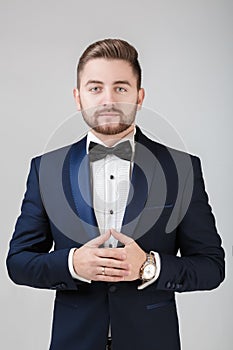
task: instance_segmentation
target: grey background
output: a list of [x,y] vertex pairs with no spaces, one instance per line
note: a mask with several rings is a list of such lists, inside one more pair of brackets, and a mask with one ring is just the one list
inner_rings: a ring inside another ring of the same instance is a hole
[[[107,37],[119,37],[127,40],[137,47],[143,69],[143,84],[146,89],[145,106],[157,111],[167,118],[181,136],[188,151],[201,157],[206,185],[226,252],[227,268],[227,278],[220,288],[211,292],[184,293],[177,296],[183,349],[228,350],[232,348],[233,335],[232,298],[233,287],[232,268],[232,180],[232,142],[230,138],[232,131],[232,98],[233,60],[232,19],[233,2],[225,0],[189,0],[119,1],[115,2],[100,0],[96,2],[66,1],[0,0],[1,71],[0,79],[1,91],[1,240],[1,286],[0,290],[1,310],[0,349],[38,350],[47,349],[49,343],[54,292],[33,289],[13,285],[6,275],[5,261],[8,245],[21,204],[30,158],[41,153],[57,126],[76,110],[71,93],[75,83],[75,67],[79,55],[90,42]],[[156,130],[156,124],[152,120],[143,124],[149,130]],[[173,146],[172,139],[166,142]]]

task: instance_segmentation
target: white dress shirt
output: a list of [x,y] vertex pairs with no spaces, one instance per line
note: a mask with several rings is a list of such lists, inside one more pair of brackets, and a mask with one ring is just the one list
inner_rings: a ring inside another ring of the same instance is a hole
[[[130,181],[133,168],[133,162],[121,159],[114,155],[108,155],[104,158],[90,163],[90,167],[91,185],[93,193],[93,206],[100,234],[104,234],[108,229],[113,228],[120,233],[126,207],[130,185]],[[84,278],[76,274],[73,267],[73,253],[76,248],[72,248],[69,254],[68,265],[72,277],[91,284],[91,281]],[[156,274],[153,279],[139,286],[138,289],[142,289],[152,283],[158,278],[160,271],[160,258],[158,253],[153,252],[156,262]],[[91,141],[106,146],[100,139],[98,139],[90,130],[87,135],[86,152],[88,152],[89,145]],[[132,148],[133,156],[135,147],[134,140],[134,136],[136,129],[134,131],[113,145],[115,146],[122,142],[129,140]],[[109,240],[105,242],[104,247],[117,247],[118,241],[112,236],[110,236]]]

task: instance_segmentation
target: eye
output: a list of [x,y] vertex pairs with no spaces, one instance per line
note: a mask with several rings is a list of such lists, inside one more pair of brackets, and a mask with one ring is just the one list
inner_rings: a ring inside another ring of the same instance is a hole
[[88,90],[93,93],[97,93],[101,91],[101,88],[97,86],[93,86],[95,87],[92,87]]
[[116,91],[122,93],[127,92],[127,90],[123,87],[118,87],[117,86]]

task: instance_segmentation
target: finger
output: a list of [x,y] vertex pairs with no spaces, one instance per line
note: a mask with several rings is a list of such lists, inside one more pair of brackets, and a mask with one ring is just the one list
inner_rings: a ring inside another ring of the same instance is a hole
[[99,236],[91,240],[85,244],[86,246],[94,248],[99,247],[101,245],[110,238],[111,233],[109,229],[105,234]]
[[118,269],[113,268],[105,267],[103,271],[101,266],[101,273],[99,274],[106,276],[117,277],[121,277],[128,276],[130,275],[130,271],[129,271]]
[[111,228],[110,231],[111,233],[114,237],[115,238],[122,243],[126,245],[127,245],[134,242],[134,241],[131,237],[127,237],[129,236],[122,234],[124,233],[117,232],[115,229]]
[[120,277],[116,276],[110,276],[100,275],[96,275],[93,279],[94,281],[109,282],[121,282],[126,280],[127,279],[123,276]]
[[100,248],[96,250],[96,254],[98,257],[105,258],[120,260],[125,260],[127,256],[126,257],[126,253],[124,249],[125,248]]
[[98,268],[104,266],[105,268],[109,268],[125,270],[130,270],[130,264],[123,261],[118,260],[114,259],[112,259],[100,258],[98,262]]

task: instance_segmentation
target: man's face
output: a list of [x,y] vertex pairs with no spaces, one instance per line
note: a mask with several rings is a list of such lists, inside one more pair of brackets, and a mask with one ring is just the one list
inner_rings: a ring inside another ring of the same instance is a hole
[[130,65],[127,61],[115,59],[109,60],[102,58],[97,58],[87,62],[80,74],[80,85],[79,90],[74,88],[74,94],[78,109],[81,110],[84,119],[87,124],[98,133],[109,135],[118,134],[129,128],[134,122],[137,110],[139,109],[143,101],[144,95],[144,89],[137,90],[137,79]]

